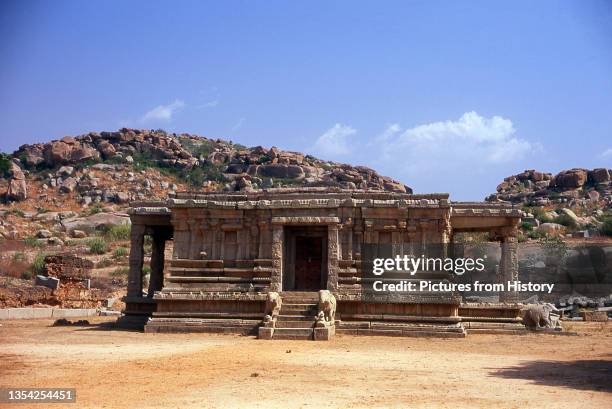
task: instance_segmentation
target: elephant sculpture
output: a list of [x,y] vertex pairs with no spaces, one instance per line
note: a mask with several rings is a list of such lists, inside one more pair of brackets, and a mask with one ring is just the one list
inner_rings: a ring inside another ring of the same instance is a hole
[[560,311],[553,305],[549,303],[544,304],[533,304],[528,306],[523,312],[523,316],[522,321],[526,328],[534,330],[545,328],[546,329],[554,329],[560,327],[559,319],[560,315]]
[[319,309],[320,313],[323,313],[323,317],[326,323],[330,325],[334,325],[335,321],[336,304],[336,300],[333,294],[328,290],[319,290]]
[[282,304],[282,300],[280,294],[277,292],[268,292],[266,302],[266,309],[265,313],[272,318],[277,316],[280,312]]

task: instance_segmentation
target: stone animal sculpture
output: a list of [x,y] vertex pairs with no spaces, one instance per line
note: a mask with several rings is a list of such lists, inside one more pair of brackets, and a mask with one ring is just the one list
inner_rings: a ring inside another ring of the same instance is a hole
[[548,329],[553,329],[560,327],[559,320],[560,315],[558,310],[550,302],[545,304],[533,304],[528,306],[523,312],[523,323],[526,328],[534,330],[545,328]]
[[276,317],[280,312],[282,304],[282,299],[278,292],[269,292],[267,295],[266,305],[266,309],[265,313],[272,317]]
[[333,325],[335,321],[336,304],[336,300],[333,294],[328,290],[319,290],[319,311],[323,313],[325,321]]

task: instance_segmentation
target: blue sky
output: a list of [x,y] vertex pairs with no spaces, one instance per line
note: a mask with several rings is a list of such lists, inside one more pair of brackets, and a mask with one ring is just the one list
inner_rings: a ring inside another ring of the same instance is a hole
[[101,1],[2,1],[0,9],[0,151],[12,151],[24,143],[40,142],[95,130],[114,130],[123,126],[169,130],[222,138],[248,145],[273,146],[315,154],[326,159],[370,166],[413,187],[417,193],[448,191],[455,200],[482,200],[504,177],[530,168],[553,172],[572,167],[612,167],[612,1],[383,1],[379,2],[333,1],[225,1],[211,2]]

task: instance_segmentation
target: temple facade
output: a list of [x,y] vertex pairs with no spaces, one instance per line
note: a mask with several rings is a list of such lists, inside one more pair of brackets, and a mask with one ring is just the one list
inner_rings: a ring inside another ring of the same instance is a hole
[[[450,202],[447,194],[412,195],[379,191],[344,190],[332,188],[287,188],[233,193],[179,193],[162,202],[133,203],[130,212],[132,225],[129,280],[123,322],[143,326],[147,332],[225,332],[257,335],[261,338],[328,339],[336,333],[460,337],[465,336],[466,329],[511,328],[519,322],[516,293],[500,293],[498,303],[466,304],[460,294],[449,292],[406,294],[390,302],[366,300],[363,293],[362,254],[363,244],[387,244],[419,251],[434,243],[444,249],[459,232],[486,232],[500,243],[501,257],[495,280],[510,281],[518,277],[517,230],[522,212],[508,205]],[[146,287],[143,275],[145,241],[151,244],[150,276]],[[453,281],[446,272],[417,273],[415,279]],[[172,240],[172,257],[166,261],[164,254],[168,242]]]

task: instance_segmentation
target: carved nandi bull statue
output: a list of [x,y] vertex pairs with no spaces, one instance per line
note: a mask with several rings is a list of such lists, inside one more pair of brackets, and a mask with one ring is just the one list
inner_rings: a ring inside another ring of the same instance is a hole
[[319,313],[317,317],[317,323],[321,322],[327,325],[335,325],[336,300],[334,296],[330,291],[326,290],[319,290]]
[[534,330],[543,328],[550,329],[560,328],[559,317],[560,319],[560,312],[553,304],[547,303],[545,304],[535,304],[529,305],[522,311],[523,313],[522,321],[526,328]]

